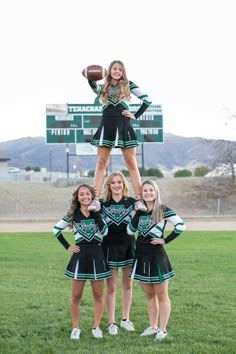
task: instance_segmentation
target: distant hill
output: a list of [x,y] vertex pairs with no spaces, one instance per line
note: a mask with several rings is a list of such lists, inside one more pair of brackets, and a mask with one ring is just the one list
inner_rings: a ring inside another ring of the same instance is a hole
[[[179,168],[193,168],[198,165],[205,164],[211,166],[215,153],[212,144],[207,144],[205,140],[199,137],[186,138],[167,133],[164,138],[164,144],[150,143],[144,145],[144,164],[145,168],[158,167],[163,171],[168,171]],[[27,166],[35,166],[46,167],[49,171],[51,162],[51,170],[65,172],[66,170],[66,144],[56,144],[46,145],[44,137],[26,137],[18,139],[0,143],[0,152],[6,157],[10,158],[9,166],[24,168]],[[93,170],[96,162],[96,156],[70,156],[69,160],[71,172],[75,164],[77,170]],[[122,156],[113,156],[111,161],[112,169],[124,169],[125,167]],[[75,145],[70,143],[70,154],[75,154]],[[141,154],[137,156],[140,167],[142,164]],[[140,146],[137,153],[141,152]]]

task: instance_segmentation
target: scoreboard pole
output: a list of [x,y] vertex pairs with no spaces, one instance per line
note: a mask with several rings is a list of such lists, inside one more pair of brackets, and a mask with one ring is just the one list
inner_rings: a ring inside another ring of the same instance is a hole
[[144,171],[144,143],[141,144],[141,148],[142,162],[142,168]]
[[69,181],[69,144],[66,144],[66,158],[67,172],[67,181]]

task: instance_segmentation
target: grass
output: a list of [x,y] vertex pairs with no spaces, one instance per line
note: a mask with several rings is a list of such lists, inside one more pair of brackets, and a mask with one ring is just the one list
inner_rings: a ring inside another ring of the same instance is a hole
[[[133,292],[133,302],[131,312],[131,318],[135,325],[136,332],[130,333],[121,330],[118,336],[114,337],[106,335],[107,316],[105,312],[102,320],[101,327],[104,331],[104,338],[100,340],[92,338],[91,331],[93,306],[90,283],[87,283],[81,306],[81,324],[82,333],[80,342],[70,340],[70,318],[67,304],[70,291],[70,280],[63,278],[64,269],[70,256],[53,237],[50,233],[0,233],[1,242],[0,255],[1,268],[0,285],[0,353],[64,353],[107,353],[112,354],[125,353],[149,353],[200,354],[204,353],[211,354],[223,353],[227,354],[236,353],[235,329],[235,295],[236,291],[235,268],[236,238],[234,232],[186,232],[179,239],[166,246],[176,277],[170,281],[170,296],[172,304],[172,311],[168,328],[168,337],[162,343],[155,343],[153,337],[142,338],[138,335],[148,326],[145,296],[139,286],[138,282],[134,281]],[[120,319],[120,289],[119,287],[117,302],[117,323]],[[69,234],[67,238],[72,239]]]

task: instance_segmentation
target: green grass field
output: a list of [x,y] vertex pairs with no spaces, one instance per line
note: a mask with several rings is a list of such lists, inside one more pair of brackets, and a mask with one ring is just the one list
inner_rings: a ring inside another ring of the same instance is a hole
[[[134,281],[131,318],[135,326],[135,332],[129,334],[121,329],[118,336],[113,337],[106,334],[107,316],[105,312],[101,325],[104,332],[104,338],[100,340],[92,338],[91,331],[93,306],[90,283],[87,283],[81,306],[81,325],[82,333],[80,341],[73,341],[69,339],[71,329],[69,312],[67,304],[70,291],[70,280],[63,277],[64,269],[70,256],[50,233],[0,233],[1,242],[0,253],[1,269],[0,290],[0,353],[115,353],[167,353],[180,354],[223,353],[227,354],[236,353],[236,323],[235,297],[236,291],[235,272],[236,236],[234,232],[186,232],[178,239],[165,247],[169,255],[176,275],[170,282],[170,296],[172,304],[172,311],[168,328],[168,336],[165,341],[156,343],[153,337],[139,337],[140,332],[148,326],[148,321],[145,297],[139,286],[138,282]],[[118,291],[117,306],[117,322],[120,322],[120,291]],[[69,234],[67,238],[72,239]]]

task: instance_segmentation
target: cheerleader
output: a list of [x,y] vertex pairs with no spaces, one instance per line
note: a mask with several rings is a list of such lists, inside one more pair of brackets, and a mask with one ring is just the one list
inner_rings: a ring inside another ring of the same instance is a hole
[[111,278],[107,279],[107,289],[106,300],[109,324],[108,329],[109,334],[117,336],[119,328],[115,321],[115,310],[118,269],[122,268],[122,318],[120,322],[120,327],[128,331],[134,331],[134,324],[129,320],[129,316],[132,298],[132,281],[129,276],[134,260],[134,236],[127,235],[127,225],[131,219],[131,214],[134,214],[134,206],[136,201],[134,198],[128,197],[128,187],[127,182],[124,176],[121,172],[112,172],[107,178],[104,186],[103,201],[101,202],[102,208],[102,216],[105,220],[108,226],[108,235],[103,240],[103,248],[106,261],[111,271]]
[[[108,228],[105,222],[101,217],[99,212],[89,213],[88,206],[95,197],[95,191],[90,185],[82,184],[74,191],[69,211],[53,228],[53,232],[64,248],[73,253],[65,272],[66,276],[72,279],[72,290],[69,302],[69,306],[72,323],[71,339],[80,339],[79,317],[80,309],[80,303],[86,280],[90,280],[91,284],[94,304],[94,324],[92,333],[95,338],[102,338],[103,334],[99,326],[101,319],[103,308],[103,295],[104,279],[108,278],[111,274],[105,261],[101,243],[102,237],[107,235]],[[62,231],[67,227],[73,227],[75,241],[75,245],[70,245],[63,236]]]
[[[186,229],[183,220],[171,209],[161,203],[160,194],[158,187],[154,181],[148,180],[142,183],[141,191],[143,200],[147,207],[147,213],[137,211],[127,228],[128,234],[133,235],[137,230],[138,234],[136,245],[136,256],[134,265],[132,270],[131,277],[133,279],[139,280],[140,284],[146,295],[150,326],[140,335],[145,336],[155,334],[157,340],[161,340],[165,338],[167,334],[166,328],[170,314],[171,308],[168,292],[168,285],[169,279],[173,277],[174,273],[168,257],[165,251],[164,245],[170,242],[180,235]],[[163,235],[167,221],[173,225],[174,229],[165,239]],[[159,328],[158,325],[158,311],[159,313]]]
[[[136,158],[136,148],[138,144],[137,138],[131,124],[131,119],[138,119],[145,111],[151,103],[147,94],[143,93],[135,83],[128,81],[124,64],[120,60],[115,60],[110,65],[108,69],[108,74],[103,85],[98,85],[96,81],[89,81],[90,86],[99,97],[103,105],[102,111],[103,111],[101,122],[92,140],[91,144],[97,146],[97,154],[98,156],[95,170],[94,181],[94,186],[99,196],[105,170],[107,165],[112,148],[121,148],[122,153],[128,170],[136,197],[140,200],[140,194],[141,180]],[[134,114],[129,111],[129,102],[131,98],[132,93],[141,100],[142,104],[138,111]],[[88,208],[91,210],[96,210],[96,201]],[[144,204],[140,202],[139,209],[146,211]]]

